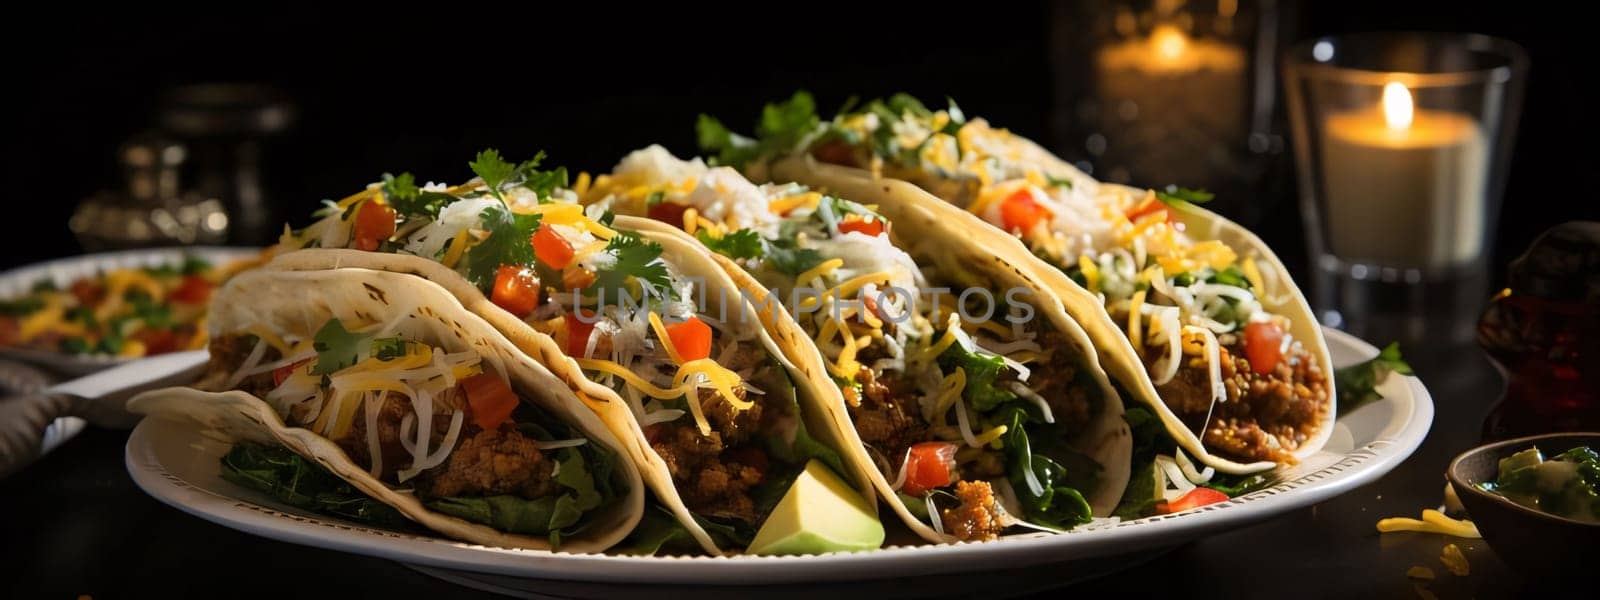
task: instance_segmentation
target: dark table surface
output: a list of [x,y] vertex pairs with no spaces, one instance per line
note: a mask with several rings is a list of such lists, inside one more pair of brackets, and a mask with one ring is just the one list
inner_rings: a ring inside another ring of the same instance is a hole
[[[243,596],[279,597],[320,596],[369,597],[481,594],[386,560],[310,548],[256,537],[186,515],[147,496],[133,484],[122,463],[127,432],[90,428],[39,462],[0,483],[0,530],[5,540],[0,597],[19,598]],[[1444,469],[1453,455],[1478,444],[1482,420],[1501,392],[1501,378],[1476,348],[1413,345],[1405,351],[1436,402],[1436,416],[1429,437],[1412,457],[1379,481],[1327,502],[1244,529],[1202,539],[1115,574],[1056,589],[1023,591],[1038,597],[1153,595],[1240,597],[1274,596],[1292,590],[1315,597],[1419,597],[1417,585],[1404,574],[1413,565],[1429,566],[1438,577],[1425,588],[1443,598],[1509,597],[1528,590],[1482,542],[1415,533],[1377,534],[1375,521],[1388,516],[1414,516],[1441,503]],[[1471,561],[1470,576],[1452,576],[1439,561],[1442,547],[1455,542]],[[1050,582],[1051,566],[1016,578]]]

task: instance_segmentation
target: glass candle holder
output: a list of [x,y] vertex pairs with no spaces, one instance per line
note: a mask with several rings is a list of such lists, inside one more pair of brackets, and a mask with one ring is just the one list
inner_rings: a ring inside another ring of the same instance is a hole
[[1412,33],[1374,33],[1313,39],[1294,46],[1283,59],[1302,205],[1315,276],[1313,301],[1327,324],[1344,326],[1359,335],[1422,338],[1445,333],[1452,339],[1470,339],[1470,315],[1482,301],[1485,262],[1494,234],[1527,66],[1525,51],[1511,42],[1474,34]]

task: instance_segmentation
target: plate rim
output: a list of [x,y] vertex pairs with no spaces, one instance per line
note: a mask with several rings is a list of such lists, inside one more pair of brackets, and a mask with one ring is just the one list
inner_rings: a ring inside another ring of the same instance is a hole
[[[1431,396],[1418,378],[1404,375],[1401,380],[1410,397],[1410,413],[1393,418],[1369,443],[1352,449],[1330,465],[1288,481],[1221,503],[1181,513],[1074,530],[1065,534],[1009,537],[994,542],[888,547],[869,551],[792,557],[641,557],[496,548],[430,536],[382,530],[306,513],[299,514],[212,492],[184,481],[161,465],[150,442],[152,420],[142,421],[129,437],[124,462],[135,483],[149,495],[184,512],[227,527],[270,539],[445,569],[567,581],[746,585],[753,579],[772,584],[814,581],[861,581],[934,572],[949,573],[979,571],[999,565],[1025,566],[1068,561],[1104,554],[1108,550],[1127,552],[1181,543],[1214,531],[1244,527],[1342,495],[1386,475],[1414,452],[1431,428],[1434,411]],[[1345,332],[1324,328],[1330,341],[1366,356],[1376,355],[1379,349]]]

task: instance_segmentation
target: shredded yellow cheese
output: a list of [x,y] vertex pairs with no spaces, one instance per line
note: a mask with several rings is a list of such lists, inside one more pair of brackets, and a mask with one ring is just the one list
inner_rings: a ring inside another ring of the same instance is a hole
[[591,175],[585,171],[579,171],[572,189],[577,194],[581,197],[585,195],[589,189],[591,184]]
[[1407,518],[1386,518],[1377,522],[1377,531],[1384,532],[1409,531],[1429,533],[1435,533],[1457,537],[1473,539],[1482,538],[1476,527],[1471,521],[1466,521],[1453,519],[1433,509],[1423,510],[1422,520]]
[[1459,577],[1470,575],[1470,564],[1458,546],[1452,543],[1444,546],[1440,559],[1441,561],[1452,574]]
[[658,339],[674,364],[681,367],[684,362],[674,346],[670,337],[667,332],[663,323],[657,313],[651,311],[648,316],[649,323],[656,334]]
[[975,440],[979,446],[989,444],[997,449],[999,447],[998,443],[1001,437],[1008,431],[1008,427],[1002,424],[992,428],[979,435],[975,436]]
[[1138,290],[1131,298],[1128,319],[1128,326],[1129,338],[1137,355],[1144,356],[1144,348],[1142,327],[1143,319],[1142,310],[1147,290]]
[[256,336],[267,343],[275,349],[279,351],[281,355],[286,357],[291,355],[292,349],[283,339],[263,325],[257,324],[247,329],[245,332]]
[[827,260],[804,272],[795,281],[802,285],[831,272],[843,266],[844,262],[842,259],[836,258]]
[[954,372],[946,375],[941,383],[940,390],[934,401],[934,409],[932,415],[935,420],[942,418],[954,404],[964,390],[966,383],[966,376],[963,368],[957,367]]
[[468,229],[463,229],[452,240],[449,248],[441,259],[441,263],[448,267],[453,268],[463,255],[472,238]]
[[[800,306],[805,307],[813,306],[830,297],[842,297],[860,289],[867,284],[879,281],[891,281],[892,274],[885,271],[860,275],[844,282],[827,290],[821,296],[804,298]],[[807,271],[798,282],[804,283],[811,280],[803,277],[811,272]],[[842,265],[842,259],[833,259],[828,262],[838,261]],[[826,267],[827,261],[817,268]],[[829,273],[834,269],[828,269]]]
[[1246,278],[1251,284],[1255,292],[1258,297],[1264,297],[1268,293],[1265,287],[1263,278],[1254,259],[1250,257],[1245,257],[1240,265]]
[[699,224],[699,217],[697,209],[693,207],[689,207],[682,212],[682,221],[681,226],[684,231],[690,235],[694,235]]
[[753,401],[740,399],[734,391],[741,381],[737,374],[716,363],[713,359],[706,358],[690,361],[682,366],[674,378],[675,386],[682,385],[686,382],[690,381],[693,375],[702,374],[734,409],[742,411],[754,407]]
[[816,192],[805,192],[798,194],[784,197],[770,201],[768,205],[769,211],[775,214],[785,214],[801,207],[815,210],[823,196]]
[[1097,266],[1087,255],[1079,255],[1079,267],[1085,279],[1089,293],[1098,293],[1100,289],[1101,275]]

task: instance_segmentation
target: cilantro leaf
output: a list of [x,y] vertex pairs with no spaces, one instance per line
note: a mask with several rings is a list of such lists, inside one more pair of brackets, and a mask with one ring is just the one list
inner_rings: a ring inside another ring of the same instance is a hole
[[942,132],[952,136],[956,135],[959,131],[966,123],[966,119],[964,113],[959,107],[953,98],[946,97],[948,107],[946,111],[949,117],[949,121],[943,129]]
[[398,337],[390,337],[371,340],[371,354],[382,361],[388,361],[396,359],[406,355],[407,351],[407,345],[405,341]]
[[515,214],[499,206],[490,206],[483,211],[480,216],[485,230],[489,232],[489,237],[468,251],[464,260],[469,280],[481,289],[487,290],[493,285],[498,267],[502,265],[531,265],[535,263],[535,256],[531,243],[531,236],[538,229],[541,218],[538,214],[529,215]]
[[797,92],[787,101],[765,106],[756,132],[759,138],[781,148],[793,148],[800,140],[819,126],[820,121],[816,113],[814,100],[809,92],[802,90]]
[[1193,190],[1169,184],[1164,191],[1159,190],[1155,192],[1157,199],[1171,207],[1178,208],[1185,208],[1197,204],[1203,204],[1213,200],[1214,194],[1204,190]]
[[409,171],[396,176],[387,173],[383,174],[382,192],[385,199],[402,215],[408,216],[419,215],[435,218],[443,207],[457,200],[456,196],[440,192],[423,190],[416,185],[414,177]]
[[415,199],[421,191],[416,184],[414,176],[408,172],[404,172],[397,176],[385,172],[382,176],[383,183],[381,189],[383,196],[393,204],[399,201]]
[[1003,360],[999,355],[979,350],[968,351],[959,344],[953,344],[940,355],[938,360],[943,371],[952,373],[957,366],[965,370],[966,384],[962,393],[968,407],[975,411],[982,412],[990,411],[1003,404],[1016,399],[1014,394],[998,387],[996,382],[1002,372],[1007,368]]
[[352,365],[359,361],[363,353],[370,349],[368,336],[347,331],[339,319],[335,318],[329,320],[313,337],[313,347],[317,353],[317,361],[310,372],[319,375],[326,375],[339,371]]
[[755,140],[731,132],[718,120],[708,115],[700,114],[696,124],[697,145],[704,151],[717,153],[712,158],[713,164],[740,167],[757,158],[763,152],[759,143]]
[[673,294],[669,273],[664,262],[659,260],[663,250],[659,244],[644,241],[635,233],[620,231],[608,243],[603,251],[616,257],[614,264],[596,273],[596,280],[585,290],[597,294],[603,292],[610,301],[620,297],[624,290],[633,298],[657,297],[668,298]]
[[749,259],[762,257],[765,253],[765,242],[754,229],[743,229],[728,233],[720,238],[713,238],[703,229],[696,232],[696,236],[702,244],[713,251],[733,259]]
[[1368,403],[1382,398],[1375,388],[1392,372],[1410,376],[1413,372],[1410,365],[1403,360],[1397,343],[1391,343],[1382,350],[1379,355],[1367,361],[1335,370],[1335,383],[1338,393],[1338,410],[1342,414]]
[[473,161],[468,162],[469,168],[483,180],[490,193],[498,199],[505,201],[499,189],[505,183],[510,180],[517,170],[517,166],[504,160],[498,150],[490,148],[479,152]]
[[766,250],[766,258],[769,264],[778,271],[790,276],[797,276],[815,267],[824,260],[821,254],[814,249],[798,247],[792,237],[786,237],[768,242]]

